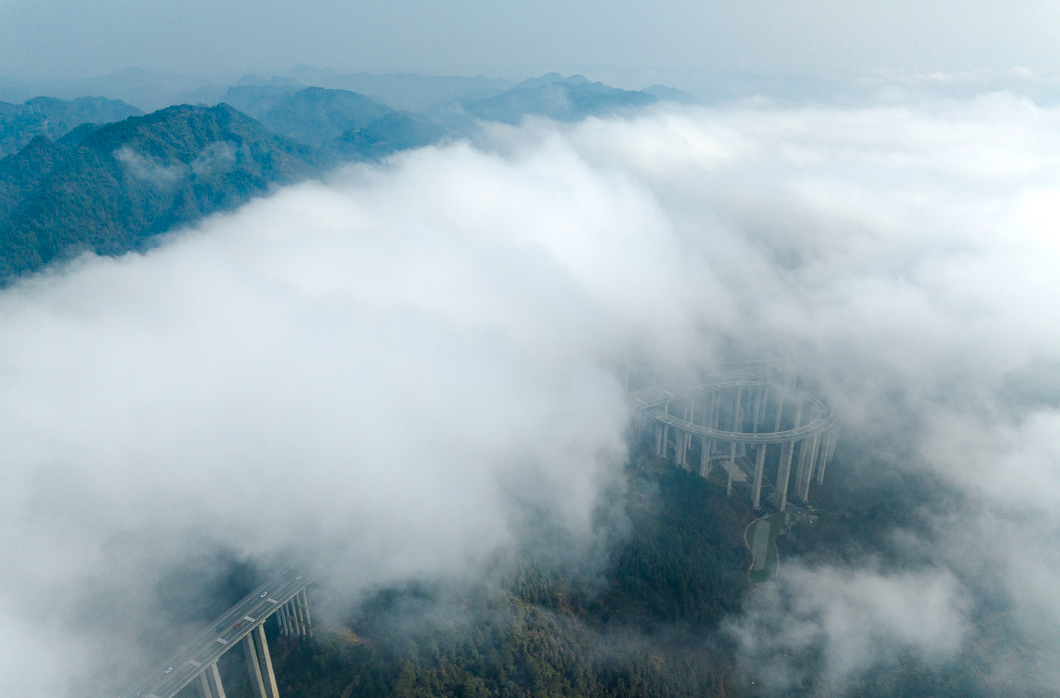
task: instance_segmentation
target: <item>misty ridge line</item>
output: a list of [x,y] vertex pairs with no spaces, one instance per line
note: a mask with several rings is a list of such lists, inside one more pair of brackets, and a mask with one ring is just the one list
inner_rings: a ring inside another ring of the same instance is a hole
[[400,110],[348,90],[308,87],[295,81],[241,82],[216,95],[199,94],[208,104],[171,106],[145,115],[127,104],[96,98],[69,101],[39,97],[20,105],[0,105],[0,173],[0,281],[31,273],[49,264],[60,263],[86,250],[111,255],[149,248],[163,232],[192,224],[210,213],[232,209],[279,186],[324,176],[339,165],[353,161],[378,161],[394,152],[476,136],[484,119],[514,123],[531,114],[562,121],[576,121],[591,115],[626,113],[657,101],[650,93],[621,90],[577,76],[550,74],[512,86],[485,90],[473,80],[447,100],[420,111]]
[[[716,365],[733,353],[809,356],[848,402],[848,438],[873,447],[848,454],[846,467],[927,469],[969,500],[953,522],[934,521],[940,551],[929,567],[897,572],[854,559],[844,568],[794,567],[787,589],[841,589],[843,598],[805,593],[795,609],[757,591],[732,626],[749,661],[764,662],[778,650],[821,657],[823,674],[836,690],[903,650],[937,662],[956,656],[975,632],[970,602],[988,585],[1011,602],[1014,632],[1040,649],[1029,674],[1003,673],[1012,686],[1043,687],[1055,678],[1041,661],[1060,641],[1054,630],[1028,618],[1060,618],[1056,597],[1021,573],[1037,567],[1034,581],[1060,578],[1056,555],[1015,545],[1035,526],[1056,527],[1057,331],[1044,317],[1057,293],[1057,113],[1004,94],[914,108],[659,108],[631,118],[487,125],[480,139],[402,152],[381,166],[359,165],[286,188],[172,236],[143,255],[87,256],[14,284],[0,295],[1,439],[7,446],[0,557],[19,577],[5,577],[0,592],[11,610],[0,627],[5,694],[63,695],[112,651],[139,657],[124,625],[85,621],[61,629],[56,620],[86,599],[152,627],[154,575],[192,554],[204,537],[252,559],[271,560],[295,548],[330,558],[345,584],[329,592],[353,602],[373,589],[410,579],[458,578],[489,555],[521,541],[530,512],[542,512],[588,549],[594,542],[593,514],[622,483],[627,417],[617,367],[632,359],[678,372]],[[771,680],[781,688],[799,680],[798,664],[777,661]],[[235,503],[269,501],[280,490],[287,505],[264,510]],[[27,661],[48,669],[31,678],[16,669]]]

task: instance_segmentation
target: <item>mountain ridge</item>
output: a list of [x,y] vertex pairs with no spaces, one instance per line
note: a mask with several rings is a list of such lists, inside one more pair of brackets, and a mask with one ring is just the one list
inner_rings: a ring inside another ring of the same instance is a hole
[[175,105],[146,114],[136,114],[103,124],[77,121],[77,115],[121,116],[138,110],[130,105],[99,97],[70,100],[35,98],[20,106],[0,102],[0,123],[12,124],[10,138],[26,142],[19,150],[0,159],[0,284],[89,250],[98,254],[117,255],[151,246],[153,237],[218,211],[234,208],[279,186],[314,177],[345,162],[381,159],[398,151],[473,136],[484,120],[516,123],[529,114],[562,121],[624,113],[656,102],[651,94],[614,88],[582,77],[550,73],[485,97],[467,97],[424,112],[400,110],[356,92],[251,76],[226,90],[224,100],[214,105]]

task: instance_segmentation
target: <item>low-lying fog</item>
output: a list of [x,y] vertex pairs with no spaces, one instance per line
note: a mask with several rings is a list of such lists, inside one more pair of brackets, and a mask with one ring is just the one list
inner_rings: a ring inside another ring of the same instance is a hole
[[[992,675],[1011,690],[1060,685],[1060,551],[1060,125],[1060,113],[1002,93],[972,99],[873,109],[785,108],[762,104],[715,109],[662,108],[631,119],[489,128],[480,141],[405,153],[382,167],[352,167],[324,182],[298,185],[179,234],[146,255],[84,259],[0,293],[0,695],[36,698],[72,695],[90,678],[123,686],[151,629],[171,631],[158,590],[163,576],[220,550],[265,566],[294,554],[327,559],[340,569],[348,598],[401,579],[457,576],[521,537],[528,512],[545,513],[591,548],[593,510],[620,487],[626,453],[622,369],[628,359],[676,370],[717,365],[731,346],[809,360],[843,391],[847,404],[841,456],[832,467],[929,469],[961,496],[961,507],[932,522],[945,545],[915,569],[889,569],[870,556],[852,566],[789,564],[779,589],[755,590],[727,629],[773,687],[798,680],[801,664],[775,658],[814,652],[822,681],[835,688],[901,652],[946,662],[968,641],[977,587],[1001,594],[1024,652],[998,652]],[[909,534],[901,545],[925,545]]]

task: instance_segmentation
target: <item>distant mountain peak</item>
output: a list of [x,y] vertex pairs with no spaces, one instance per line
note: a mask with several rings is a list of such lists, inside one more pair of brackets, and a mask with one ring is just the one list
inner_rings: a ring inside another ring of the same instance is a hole
[[27,100],[23,105],[0,104],[0,157],[17,152],[27,145],[36,136],[43,136],[51,140],[58,140],[79,125],[86,123],[105,123],[119,121],[129,117],[142,115],[142,111],[124,102],[100,97],[81,97],[69,100],[46,96],[39,96]]
[[527,79],[517,84],[515,87],[535,87],[558,83],[576,85],[590,83],[591,81],[583,75],[577,74],[573,74],[569,76],[564,76],[557,72],[550,72],[540,76]]

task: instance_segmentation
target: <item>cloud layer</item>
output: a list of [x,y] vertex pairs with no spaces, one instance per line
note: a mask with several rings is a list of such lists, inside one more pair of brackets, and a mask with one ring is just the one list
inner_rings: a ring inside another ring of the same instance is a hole
[[[794,604],[753,596],[740,627],[747,649],[825,647],[823,670],[840,683],[906,649],[930,659],[952,657],[967,636],[969,585],[984,584],[1014,602],[1013,623],[1045,651],[1060,644],[1056,595],[1060,561],[1046,551],[978,544],[985,530],[1056,539],[1060,485],[1055,436],[1060,422],[1060,330],[1048,319],[1060,295],[1060,113],[1001,93],[967,101],[872,109],[738,107],[722,110],[657,110],[633,120],[492,127],[475,143],[408,153],[381,167],[344,170],[325,183],[302,184],[179,234],[150,254],[88,259],[6,290],[0,298],[0,431],[5,455],[0,500],[0,645],[19,649],[0,660],[0,693],[31,697],[65,695],[107,649],[124,650],[158,607],[158,572],[212,545],[265,561],[296,551],[329,556],[350,571],[350,593],[408,577],[461,574],[478,560],[520,538],[528,512],[545,513],[581,541],[591,541],[593,510],[616,484],[625,452],[621,370],[626,361],[677,369],[713,365],[727,354],[796,355],[820,369],[847,401],[847,442],[865,446],[848,467],[928,468],[972,501],[955,526],[937,523],[948,544],[933,568],[890,573],[876,568],[793,568],[788,578]],[[912,632],[904,621],[918,615],[939,621]]]
[[810,569],[799,565],[785,569],[781,584],[758,590],[750,598],[744,613],[726,629],[737,641],[746,674],[768,689],[786,689],[816,678],[830,694],[842,694],[847,682],[858,677],[876,665],[895,665],[909,651],[928,661],[949,661],[957,654],[966,635],[967,601],[954,575],[938,570],[911,572],[882,571],[869,568],[851,569],[827,566]]

